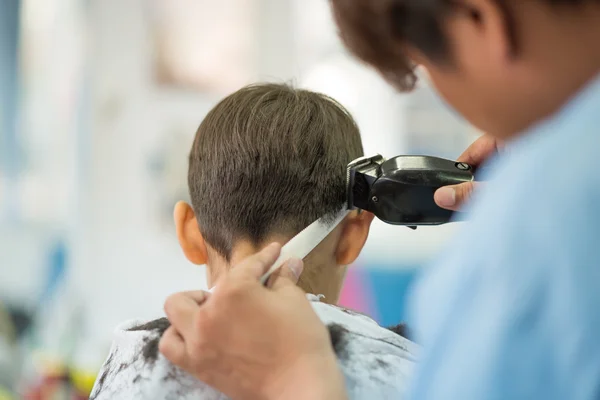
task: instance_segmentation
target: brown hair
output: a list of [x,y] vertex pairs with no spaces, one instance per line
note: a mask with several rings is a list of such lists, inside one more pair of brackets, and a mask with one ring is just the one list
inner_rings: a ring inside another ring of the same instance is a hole
[[445,53],[447,43],[441,29],[439,18],[440,11],[430,3],[446,3],[442,1],[404,0],[331,0],[333,15],[339,29],[339,35],[346,46],[358,57],[365,62],[375,67],[386,79],[400,90],[405,91],[413,89],[417,80],[414,72],[415,64],[404,54],[403,47],[407,43],[413,45],[422,50],[427,50],[427,54],[441,55]]
[[324,95],[279,84],[258,84],[243,88],[222,100],[207,115],[198,128],[189,158],[188,183],[193,207],[206,242],[228,260],[235,240],[246,239],[258,246],[272,234],[295,234],[318,218],[336,213],[345,201],[345,169],[349,162],[364,155],[359,131],[353,119],[339,103]]
[[[403,52],[402,47],[408,45],[413,46],[434,61],[448,64],[452,62],[448,40],[442,28],[442,20],[450,11],[460,9],[469,12],[477,19],[477,13],[455,0],[330,0],[334,17],[339,29],[340,37],[348,48],[363,61],[373,66],[391,83],[403,92],[414,88],[416,81],[413,64]],[[512,47],[513,56],[519,50],[512,1],[508,0],[495,0],[504,16],[504,20]],[[578,5],[599,0],[536,0],[552,6],[565,6]],[[514,0],[515,4],[523,0]]]

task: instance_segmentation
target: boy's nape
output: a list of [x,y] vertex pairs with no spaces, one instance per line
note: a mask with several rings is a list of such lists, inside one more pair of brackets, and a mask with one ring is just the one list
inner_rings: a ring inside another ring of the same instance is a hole
[[[189,157],[188,183],[192,205],[178,204],[175,214],[178,237],[188,259],[197,264],[207,264],[210,284],[214,284],[221,274],[237,261],[272,241],[284,243],[315,220],[331,216],[340,210],[345,202],[346,165],[364,154],[359,130],[352,117],[339,103],[325,95],[280,84],[256,84],[241,89],[223,99],[207,115],[198,128]],[[347,265],[357,257],[366,239],[372,217],[367,213],[353,213],[319,246],[305,260],[305,269],[299,285],[308,292],[327,291],[328,302],[337,300]]]
[[[371,223],[374,217],[370,212],[352,212],[314,249],[304,258],[304,270],[297,283],[300,288],[308,293],[323,295],[323,301],[334,304],[338,302],[348,265],[354,262],[359,255],[367,239]],[[175,218],[178,239],[186,257],[193,263],[206,265],[207,271],[207,280],[209,287],[215,286],[218,282],[229,270],[249,256],[256,253],[270,243],[277,242],[284,245],[294,236],[275,232],[267,236],[264,242],[258,245],[245,238],[237,239],[233,246],[228,260],[204,240],[192,208],[189,204],[181,202],[176,205]]]

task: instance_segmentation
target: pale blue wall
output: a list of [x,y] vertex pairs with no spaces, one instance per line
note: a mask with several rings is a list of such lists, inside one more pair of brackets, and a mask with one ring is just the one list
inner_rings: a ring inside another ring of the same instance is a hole
[[16,219],[17,215],[15,185],[18,172],[17,120],[18,84],[18,59],[17,55],[19,24],[19,0],[0,0],[0,170],[5,177],[3,191],[5,200],[3,209],[0,209],[0,220]]

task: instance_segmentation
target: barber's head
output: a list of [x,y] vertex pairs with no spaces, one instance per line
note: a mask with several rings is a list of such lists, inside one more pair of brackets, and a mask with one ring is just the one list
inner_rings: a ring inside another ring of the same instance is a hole
[[412,89],[416,81],[415,66],[421,65],[442,97],[473,124],[486,132],[502,137],[514,135],[556,110],[577,89],[600,69],[600,1],[595,0],[330,0],[342,39],[349,49],[364,61],[376,67],[386,79],[402,91]]
[[[286,242],[316,219],[334,217],[346,202],[346,164],[364,154],[359,130],[350,114],[337,102],[324,95],[279,84],[258,84],[241,89],[225,98],[210,111],[199,126],[189,157],[188,181],[192,205],[179,203],[174,211],[179,240],[188,259],[197,264],[207,264],[209,284],[213,285],[228,268],[272,241]],[[345,274],[346,266],[355,260],[365,243],[373,216],[369,213],[352,213],[306,258],[303,273],[298,284],[305,291],[326,295],[326,301],[336,302]]]

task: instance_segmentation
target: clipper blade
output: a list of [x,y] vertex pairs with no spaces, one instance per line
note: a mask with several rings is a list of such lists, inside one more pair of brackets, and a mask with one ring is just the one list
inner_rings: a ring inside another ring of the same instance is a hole
[[366,190],[368,191],[368,184],[362,179],[356,179],[356,171],[363,172],[376,167],[385,161],[382,155],[377,154],[370,157],[361,157],[348,164],[346,172],[347,210],[352,210],[357,208],[354,204],[354,193],[361,193]]

